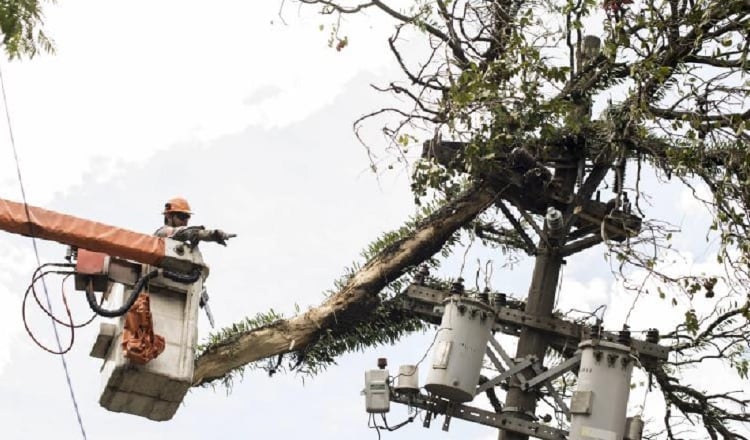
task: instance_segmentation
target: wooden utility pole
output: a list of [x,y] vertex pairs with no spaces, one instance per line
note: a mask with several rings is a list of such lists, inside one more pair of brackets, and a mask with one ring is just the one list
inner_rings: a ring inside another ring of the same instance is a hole
[[[564,228],[555,235],[546,224],[537,249],[534,270],[526,302],[526,313],[537,316],[550,317],[553,311],[558,283],[563,260],[560,250],[565,241],[568,228]],[[533,417],[537,404],[537,396],[534,390],[525,391],[521,389],[519,380],[514,376],[511,380],[506,399],[505,411],[514,412],[520,417]],[[523,329],[520,335],[516,355],[517,360],[531,355],[543,363],[548,345],[546,334],[535,329],[528,327]],[[591,61],[599,54],[600,42],[597,37],[586,36],[580,44],[576,58],[578,71],[582,70],[587,62]],[[570,168],[563,168],[556,170],[555,177],[561,184],[563,194],[572,195],[575,188],[577,173],[573,170],[581,158],[570,157]],[[578,97],[577,103],[571,109],[569,125],[573,126],[591,118],[591,100],[586,97]],[[510,431],[500,430],[499,440],[527,440],[528,436]],[[567,217],[572,214],[573,208],[569,206],[563,211]],[[566,224],[569,218],[564,218]],[[577,150],[583,151],[583,147]]]
[[[556,292],[563,260],[560,249],[564,241],[563,237],[552,234],[546,223],[537,251],[534,269],[526,303],[525,312],[532,315],[547,317],[551,316],[554,307]],[[519,381],[514,375],[510,382],[510,387],[506,396],[505,411],[515,412],[517,416],[525,418],[534,415],[537,403],[536,390],[525,391],[521,389]],[[530,355],[535,356],[539,361],[543,361],[548,345],[547,341],[548,335],[536,329],[526,327],[521,331],[515,358],[520,359]],[[566,193],[570,193],[574,187],[576,174],[569,169],[560,169],[557,174]],[[499,430],[499,440],[526,440],[528,436],[510,431]]]

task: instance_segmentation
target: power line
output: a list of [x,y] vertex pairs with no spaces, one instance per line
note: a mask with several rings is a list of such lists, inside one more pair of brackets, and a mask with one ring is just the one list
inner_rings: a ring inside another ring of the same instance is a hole
[[[41,266],[41,261],[34,233],[21,172],[20,165],[14,138],[11,121],[8,102],[5,89],[2,67],[0,65],[0,89],[1,89],[9,134],[16,167],[16,171],[27,218],[29,222],[29,234],[32,240],[33,248],[38,266]],[[83,424],[81,415],[75,394],[65,356],[61,353],[60,357],[64,371],[70,396],[81,432],[82,438],[87,440],[87,436]],[[58,351],[63,351],[57,326],[54,320],[51,320]],[[42,277],[42,283],[48,309],[52,311],[52,307],[45,280]]]

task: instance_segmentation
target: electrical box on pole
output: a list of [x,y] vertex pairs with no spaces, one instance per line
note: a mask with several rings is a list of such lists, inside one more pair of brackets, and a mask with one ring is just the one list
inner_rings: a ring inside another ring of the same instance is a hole
[[366,411],[369,413],[387,413],[390,409],[390,390],[388,382],[388,370],[383,369],[365,371],[365,388],[363,392],[366,402]]

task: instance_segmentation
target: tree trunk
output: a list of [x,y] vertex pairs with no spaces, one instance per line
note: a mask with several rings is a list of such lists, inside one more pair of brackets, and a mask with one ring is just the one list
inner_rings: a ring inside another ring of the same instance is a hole
[[231,337],[210,348],[197,359],[193,385],[199,385],[223,377],[233,369],[261,359],[302,349],[315,342],[319,333],[342,323],[356,321],[376,307],[378,303],[377,294],[389,283],[403,275],[408,269],[421,263],[439,251],[450,237],[493,203],[499,195],[496,191],[482,184],[476,184],[417,225],[412,233],[385,249],[373,258],[353,276],[341,290],[334,294],[319,306],[299,315]]

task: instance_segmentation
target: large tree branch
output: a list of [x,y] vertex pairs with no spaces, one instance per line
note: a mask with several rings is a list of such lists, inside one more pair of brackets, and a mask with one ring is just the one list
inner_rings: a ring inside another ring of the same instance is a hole
[[495,201],[499,193],[484,184],[477,184],[420,223],[411,234],[378,254],[348,280],[345,286],[319,306],[289,319],[278,321],[266,326],[248,331],[227,339],[211,347],[196,360],[194,384],[199,385],[223,377],[232,370],[248,363],[272,356],[301,350],[315,342],[319,334],[329,328],[360,320],[378,305],[378,294],[384,287],[404,274],[409,268],[419,264],[439,251],[447,240],[460,228],[468,223]]

